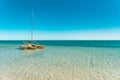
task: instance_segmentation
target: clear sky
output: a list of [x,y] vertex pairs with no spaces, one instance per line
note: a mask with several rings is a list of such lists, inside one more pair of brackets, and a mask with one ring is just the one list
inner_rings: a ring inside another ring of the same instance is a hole
[[31,21],[32,10],[34,10],[34,39],[49,40],[94,40],[98,39],[97,40],[115,39],[120,39],[120,0],[0,0],[0,40],[4,40],[15,39],[19,40],[24,39],[30,39]]

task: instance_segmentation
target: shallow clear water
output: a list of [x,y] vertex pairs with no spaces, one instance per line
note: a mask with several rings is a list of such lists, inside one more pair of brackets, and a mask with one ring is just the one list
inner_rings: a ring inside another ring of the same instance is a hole
[[98,47],[90,46],[92,47],[82,46],[58,46],[60,45],[54,46],[50,45],[46,45],[46,48],[43,50],[34,50],[36,51],[28,50],[19,50],[18,48],[20,44],[18,43],[11,44],[5,43],[1,44],[0,45],[0,80],[120,80],[120,47]]

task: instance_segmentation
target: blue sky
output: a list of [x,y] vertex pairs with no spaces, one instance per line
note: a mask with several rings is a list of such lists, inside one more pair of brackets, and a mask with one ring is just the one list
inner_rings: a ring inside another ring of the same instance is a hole
[[32,9],[33,11],[34,9],[34,39],[51,40],[92,40],[115,39],[120,39],[120,4],[119,6],[120,2],[119,0],[0,0],[0,39],[2,40],[7,39],[5,40],[14,39],[30,39],[31,18]]

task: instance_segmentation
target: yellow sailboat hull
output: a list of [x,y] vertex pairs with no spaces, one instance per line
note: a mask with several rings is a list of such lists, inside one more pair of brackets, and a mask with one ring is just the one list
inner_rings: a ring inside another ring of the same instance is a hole
[[43,49],[46,48],[42,45],[36,45],[28,44],[30,45],[26,44],[21,46],[20,45],[20,49],[25,50],[32,50],[39,49]]

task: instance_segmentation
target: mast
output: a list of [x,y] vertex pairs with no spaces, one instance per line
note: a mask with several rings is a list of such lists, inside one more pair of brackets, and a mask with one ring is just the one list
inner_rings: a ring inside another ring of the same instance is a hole
[[33,40],[33,34],[34,22],[34,13],[32,9],[32,15],[31,26],[31,43]]

